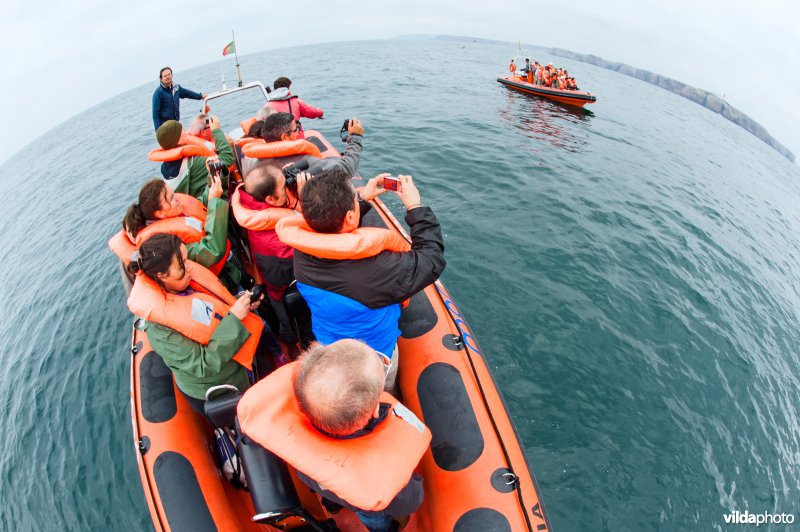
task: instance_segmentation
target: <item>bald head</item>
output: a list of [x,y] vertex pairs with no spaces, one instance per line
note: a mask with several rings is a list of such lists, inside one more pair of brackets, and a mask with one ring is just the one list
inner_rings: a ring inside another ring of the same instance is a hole
[[315,426],[332,435],[342,436],[351,434],[364,427],[372,416],[379,402],[384,383],[384,376],[381,361],[374,351],[361,341],[347,339],[338,341],[327,346],[315,343],[302,357],[295,376],[294,391],[301,410]]
[[245,178],[245,191],[258,201],[265,202],[266,198],[276,196],[277,189],[283,176],[281,169],[273,163],[269,163],[260,165],[250,171]]

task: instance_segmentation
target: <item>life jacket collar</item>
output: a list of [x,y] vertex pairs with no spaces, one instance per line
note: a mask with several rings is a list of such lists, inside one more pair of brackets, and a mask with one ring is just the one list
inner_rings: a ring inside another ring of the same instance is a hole
[[360,227],[351,232],[345,233],[326,234],[313,231],[302,217],[287,217],[278,222],[276,229],[277,235],[282,242],[302,252],[319,258],[341,260],[354,260],[372,257],[384,251],[403,252],[410,250],[410,245],[399,233],[382,228],[368,227]]

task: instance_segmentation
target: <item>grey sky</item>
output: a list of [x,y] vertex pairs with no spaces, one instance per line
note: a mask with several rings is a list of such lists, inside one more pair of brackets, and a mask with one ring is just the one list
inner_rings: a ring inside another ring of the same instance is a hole
[[5,55],[0,73],[6,126],[0,134],[0,163],[51,128],[87,108],[147,81],[155,86],[158,69],[167,63],[179,71],[220,59],[221,48],[230,40],[230,29],[236,30],[238,48],[246,53],[296,45],[339,41],[383,38],[406,34],[451,34],[523,42],[593,54],[659,73],[716,93],[763,125],[776,139],[800,156],[800,71],[797,59],[800,54],[800,2],[788,0],[691,2],[686,0],[626,2],[621,0],[591,1],[557,1],[413,0],[372,2],[356,0],[343,3],[308,0],[302,3],[237,0],[215,3],[143,0],[122,3],[94,0],[24,4],[14,0],[0,5],[0,47]]

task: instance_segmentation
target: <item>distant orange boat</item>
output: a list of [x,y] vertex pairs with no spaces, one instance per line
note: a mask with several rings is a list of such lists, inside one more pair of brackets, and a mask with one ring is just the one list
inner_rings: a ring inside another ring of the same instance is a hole
[[596,102],[597,98],[589,92],[572,90],[565,90],[529,83],[525,77],[508,75],[504,77],[498,77],[497,81],[509,88],[515,90],[528,94],[532,94],[556,101],[564,104],[581,107],[587,104]]

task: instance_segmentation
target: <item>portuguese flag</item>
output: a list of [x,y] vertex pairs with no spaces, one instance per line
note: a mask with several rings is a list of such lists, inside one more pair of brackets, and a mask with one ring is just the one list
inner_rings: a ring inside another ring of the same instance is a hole
[[235,41],[232,41],[223,49],[222,54],[224,56],[226,56],[230,54],[235,53]]

